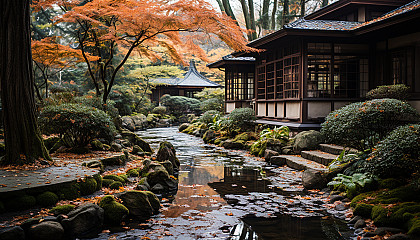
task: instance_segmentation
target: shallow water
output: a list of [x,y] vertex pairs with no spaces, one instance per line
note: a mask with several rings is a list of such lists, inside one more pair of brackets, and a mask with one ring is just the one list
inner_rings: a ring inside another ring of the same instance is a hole
[[170,128],[157,128],[139,132],[140,136],[151,143],[152,148],[156,149],[160,141],[166,140],[172,143],[176,149],[181,165],[179,175],[179,189],[172,201],[164,201],[164,207],[160,213],[144,223],[129,221],[127,225],[131,230],[113,229],[111,233],[103,233],[96,239],[239,239],[271,239],[294,240],[312,239],[316,240],[337,239],[353,239],[353,233],[342,220],[335,219],[326,212],[324,205],[325,197],[320,192],[310,193],[304,191],[300,183],[300,173],[287,167],[269,166],[260,159],[250,156],[246,152],[227,150],[206,144],[199,138],[178,132],[176,127]]

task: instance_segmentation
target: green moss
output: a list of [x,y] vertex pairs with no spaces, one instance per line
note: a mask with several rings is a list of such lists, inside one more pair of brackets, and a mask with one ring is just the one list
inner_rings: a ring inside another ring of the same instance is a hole
[[123,179],[122,177],[112,174],[111,175],[107,175],[102,178],[105,179],[111,179],[115,181],[122,182],[120,183],[125,183],[124,177]]
[[101,189],[102,187],[103,178],[102,177],[100,174],[97,174],[93,175],[93,177],[95,180],[97,184],[96,189],[97,191]]
[[144,191],[144,192],[146,195],[153,209],[160,209],[161,205],[160,207],[160,202],[158,198],[153,192],[149,191]]
[[135,169],[131,169],[127,171],[126,174],[130,177],[137,177],[139,176],[139,172]]
[[114,190],[118,189],[123,186],[121,182],[117,181],[115,181],[108,187],[111,189],[116,189]]
[[408,231],[408,235],[410,235],[412,237],[416,237],[420,236],[420,218],[414,218],[409,221],[409,226],[410,226]]
[[403,185],[404,185],[404,182],[398,179],[392,178],[386,178],[388,179],[383,179],[378,181],[379,187],[381,189],[394,189]]
[[228,139],[227,137],[219,137],[221,138],[216,138],[214,141],[214,143],[215,145],[219,145],[224,141]]
[[125,155],[117,155],[119,156],[115,156],[102,159],[101,162],[104,166],[108,166],[123,165],[125,163],[126,159]]
[[60,199],[67,200],[72,200],[80,197],[79,186],[79,184],[75,183],[74,184],[67,186],[66,186],[59,190],[57,194]]
[[111,224],[120,224],[124,218],[126,216],[129,214],[129,210],[123,205],[117,202],[116,201],[112,195],[108,195],[103,197],[100,201],[99,206],[103,208],[104,210],[104,215],[105,221]]
[[46,192],[39,194],[36,198],[37,204],[43,207],[46,207],[54,205],[58,202],[59,198],[58,197],[55,193],[47,191]]
[[98,140],[94,140],[89,144],[91,144],[91,148],[94,150],[104,150],[104,148],[103,143]]
[[34,207],[36,204],[36,198],[32,196],[28,195],[23,195],[23,196],[12,199],[7,202],[6,201],[6,206],[8,209],[17,210],[28,209]]
[[51,213],[55,215],[65,214],[63,215],[65,215],[72,211],[75,207],[75,205],[69,204],[65,204],[67,205],[63,205],[57,206],[53,208],[48,212]]
[[106,179],[104,178],[102,182],[103,187],[107,187],[107,188],[114,182],[116,182],[114,180],[110,179]]
[[389,210],[384,208],[384,207],[377,205],[379,206],[374,206],[372,209],[371,217],[374,222],[375,225],[378,226],[390,226],[390,221],[388,217],[389,211]]
[[246,142],[252,140],[256,140],[258,139],[258,135],[257,137],[256,133],[252,132],[246,132],[242,133],[238,135],[234,138],[234,141],[241,141]]
[[89,195],[95,192],[97,187],[97,184],[94,178],[92,177],[87,177],[80,181],[79,184],[80,188],[80,192],[82,196],[87,195]]
[[129,182],[128,177],[126,174],[117,175],[120,177],[125,181],[122,183],[128,183]]
[[353,212],[354,215],[362,216],[364,218],[369,218],[371,217],[371,213],[372,211],[373,205],[366,204],[360,203],[358,204],[357,204]]

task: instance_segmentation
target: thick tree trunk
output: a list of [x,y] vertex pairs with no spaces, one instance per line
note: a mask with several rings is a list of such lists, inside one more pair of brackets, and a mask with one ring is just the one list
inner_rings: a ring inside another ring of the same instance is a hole
[[283,15],[282,24],[283,26],[287,24],[289,20],[289,0],[284,0],[283,5]]
[[236,18],[231,7],[229,0],[222,0],[223,5],[225,9],[226,14],[232,18],[234,20],[236,20]]
[[276,29],[276,18],[277,14],[278,0],[274,0],[274,2],[271,18],[271,29],[274,30]]
[[255,30],[252,34],[252,38],[253,40],[257,38],[256,28],[255,17],[254,8],[254,4],[253,0],[248,0],[250,16],[250,19],[251,29]]
[[262,13],[261,19],[262,21],[262,27],[264,30],[268,30],[269,28],[269,8],[270,0],[263,0]]
[[[247,30],[251,30],[252,31],[251,26],[250,19],[250,15],[247,2],[245,1],[247,0],[240,0],[245,21],[246,27]],[[252,32],[250,32],[247,33],[248,39],[250,41],[254,40],[253,39]]]
[[30,9],[29,0],[1,0],[0,3],[0,70],[1,96],[4,119],[6,155],[3,159],[3,164],[21,164],[29,162],[39,158],[51,160],[45,147],[38,128],[35,114],[34,83],[32,72],[32,68],[30,20]]
[[305,15],[306,1],[307,0],[301,0],[301,17],[302,19]]

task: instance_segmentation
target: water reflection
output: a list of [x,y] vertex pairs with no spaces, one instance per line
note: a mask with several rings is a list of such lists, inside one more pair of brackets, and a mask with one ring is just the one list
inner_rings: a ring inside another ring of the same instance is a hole
[[[154,217],[146,224],[139,224],[134,221],[128,223],[132,230],[112,234],[119,239],[126,239],[147,237],[151,239],[281,239],[287,240],[304,239],[351,239],[346,234],[349,230],[346,225],[339,221],[321,219],[324,215],[322,195],[306,198],[300,182],[300,173],[286,167],[275,167],[265,166],[265,162],[252,157],[241,151],[229,151],[205,144],[201,139],[178,132],[176,128],[157,128],[137,133],[151,142],[152,147],[156,149],[160,141],[170,141],[176,149],[178,157],[181,163],[179,175],[179,189],[172,202],[166,202],[160,214]],[[102,234],[99,239],[107,239],[110,234]]]

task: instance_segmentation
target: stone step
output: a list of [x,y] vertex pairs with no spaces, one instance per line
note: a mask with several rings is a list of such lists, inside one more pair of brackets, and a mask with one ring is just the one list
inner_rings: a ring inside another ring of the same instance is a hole
[[302,170],[311,169],[318,171],[325,172],[329,169],[325,166],[316,162],[300,157],[302,156],[284,155],[278,155],[280,156],[275,156],[271,158],[271,162],[272,164],[281,165],[286,165],[291,168],[298,170]]
[[338,157],[338,155],[336,155],[324,152],[322,151],[314,150],[312,151],[302,151],[301,154],[302,157],[309,160],[314,161],[323,165],[328,166],[329,164],[330,163]]
[[357,153],[358,151],[358,150],[351,148],[345,147],[347,148],[338,145],[330,144],[320,144],[320,150],[328,153],[337,155],[341,154],[341,153],[344,149],[350,153]]

